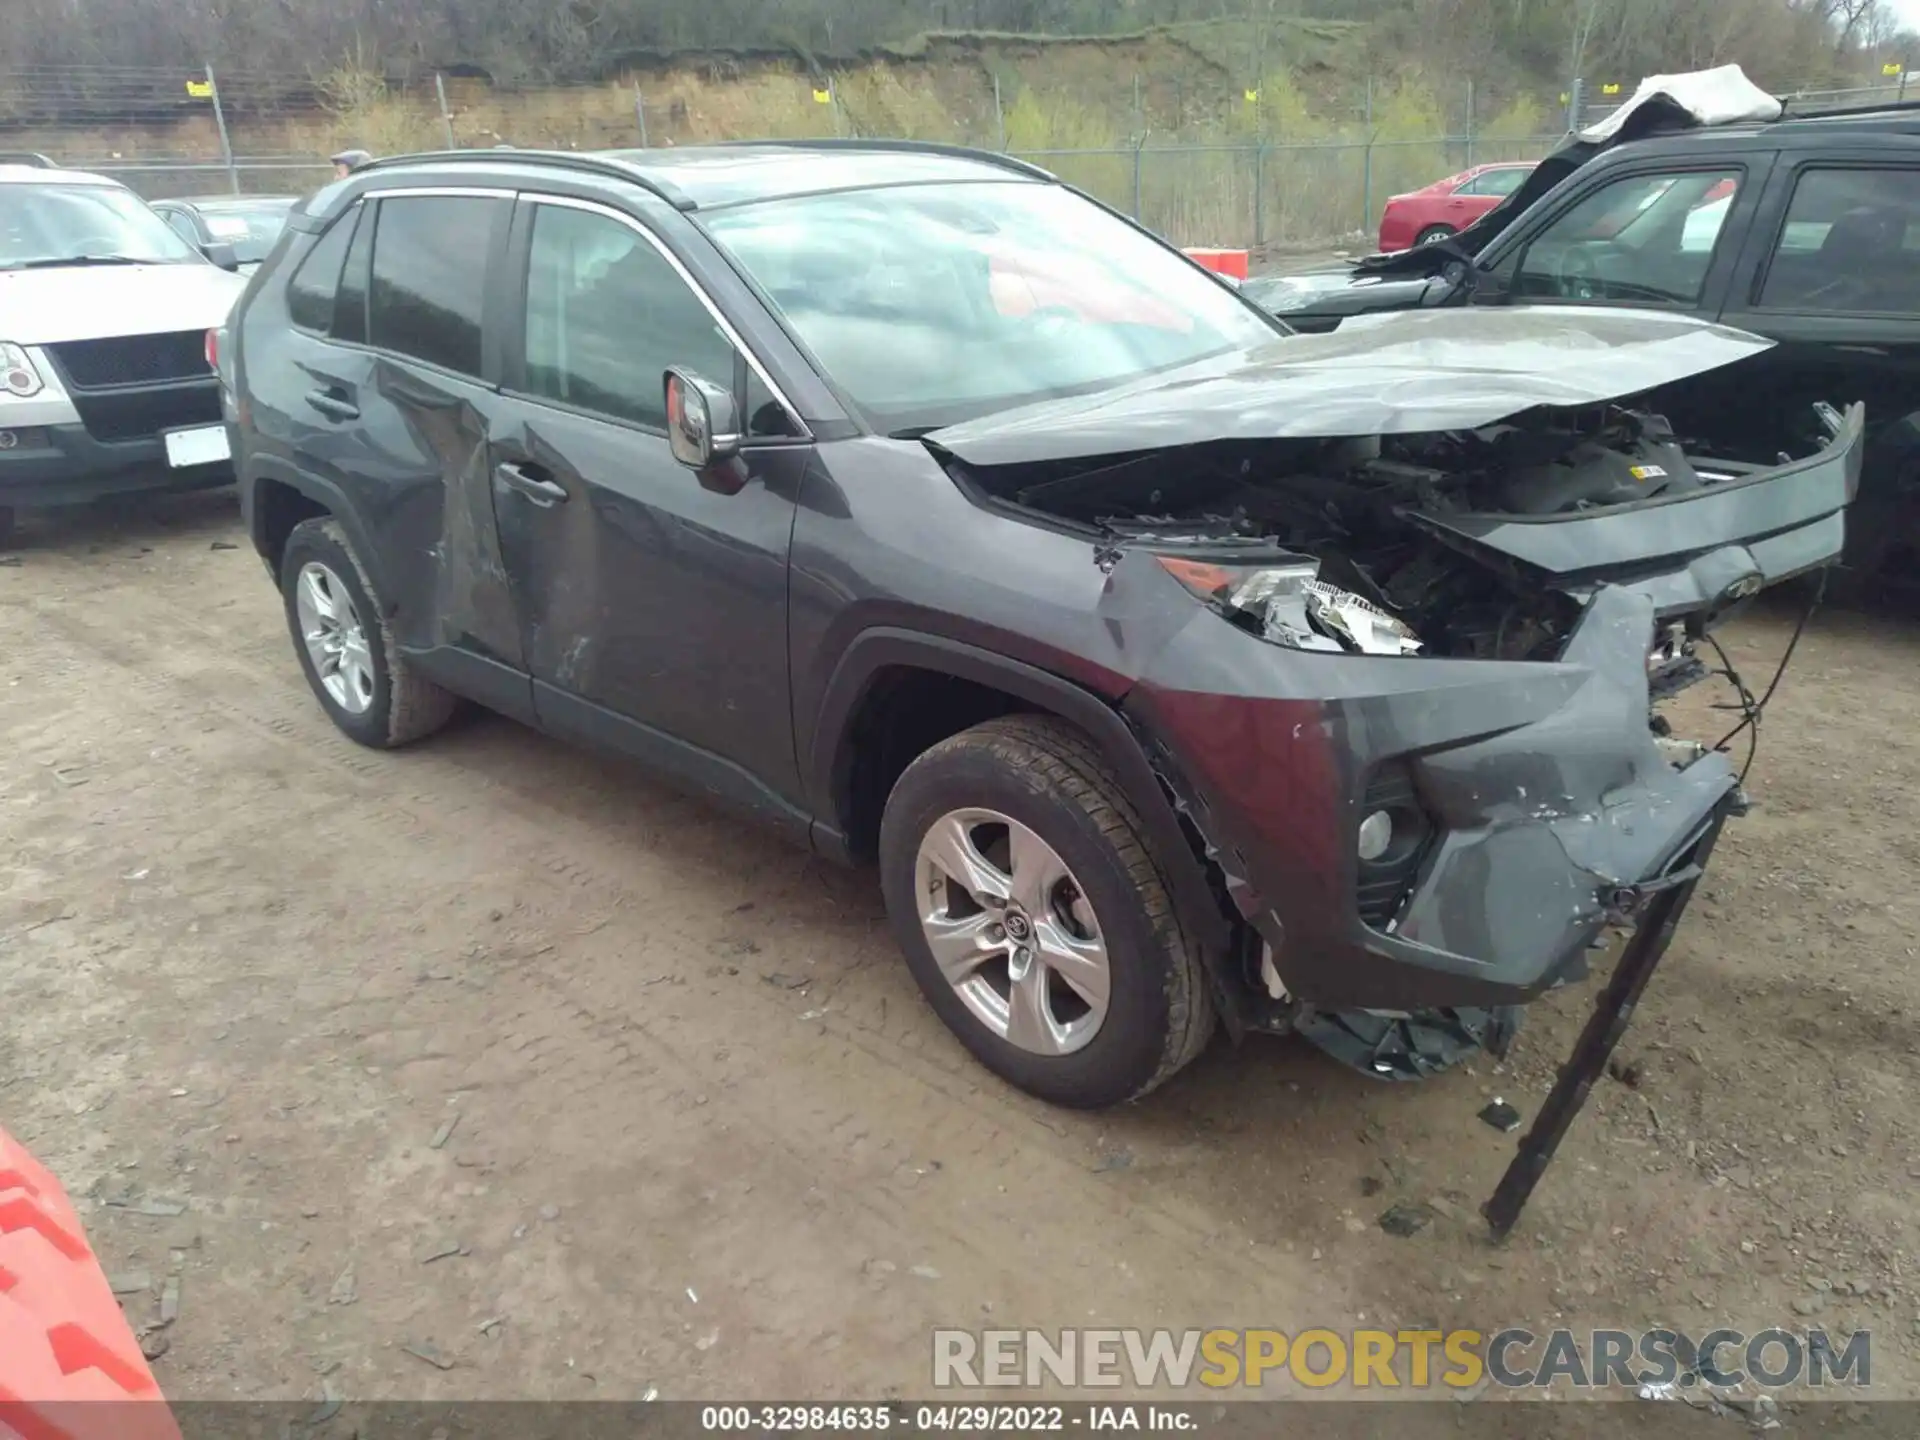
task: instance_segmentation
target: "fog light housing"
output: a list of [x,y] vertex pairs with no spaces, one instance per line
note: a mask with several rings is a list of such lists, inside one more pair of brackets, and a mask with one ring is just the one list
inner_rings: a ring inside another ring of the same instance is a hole
[[1392,843],[1394,832],[1393,817],[1388,810],[1377,810],[1365,817],[1358,828],[1358,857],[1363,862],[1377,861],[1386,854]]

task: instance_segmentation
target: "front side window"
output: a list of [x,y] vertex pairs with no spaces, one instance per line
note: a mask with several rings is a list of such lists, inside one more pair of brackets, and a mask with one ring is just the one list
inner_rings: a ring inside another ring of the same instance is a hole
[[1920,169],[1882,168],[1809,169],[1798,178],[1767,274],[1760,301],[1762,307],[1813,311],[1920,315]]
[[1698,303],[1720,234],[1740,183],[1738,170],[1635,175],[1612,182],[1585,196],[1545,228],[1526,250],[1516,279],[1516,295],[1523,299],[1690,306]]
[[602,214],[552,204],[536,208],[530,246],[525,333],[525,389],[531,395],[653,428],[665,429],[664,374],[676,366],[726,387],[734,383],[736,351],[705,306],[656,247],[630,225]]
[[204,263],[204,258],[141,199],[121,187],[102,184],[52,184],[16,183],[0,188],[0,270],[88,265]]
[[493,222],[504,202],[485,197],[419,196],[385,199],[379,203],[372,255],[368,342],[374,346],[471,376],[482,370],[482,323]]
[[192,218],[184,211],[168,211],[163,215],[169,226],[184,240],[191,244],[199,244],[199,238]]
[[1060,186],[1013,180],[900,186],[753,202],[706,213],[708,232],[758,284],[831,380],[884,432],[923,431],[1032,401],[1096,391],[1281,337],[1285,332],[1234,293],[1125,222]]

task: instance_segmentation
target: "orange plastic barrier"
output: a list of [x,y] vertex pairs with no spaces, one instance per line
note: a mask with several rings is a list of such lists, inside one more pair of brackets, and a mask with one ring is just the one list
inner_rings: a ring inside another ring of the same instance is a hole
[[1249,279],[1249,252],[1243,249],[1187,248],[1182,252],[1205,268],[1241,281]]
[[0,1438],[16,1434],[23,1440],[181,1440],[179,1430],[135,1338],[88,1243],[76,1212],[54,1177],[5,1132],[0,1129]]

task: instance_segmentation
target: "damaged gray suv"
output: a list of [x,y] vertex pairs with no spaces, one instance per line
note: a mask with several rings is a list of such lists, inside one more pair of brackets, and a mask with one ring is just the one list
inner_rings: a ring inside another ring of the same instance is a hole
[[1693,649],[1760,589],[1833,562],[1858,474],[1863,416],[1841,396],[1809,413],[1798,454],[1746,454],[1737,433],[1675,434],[1652,399],[1662,386],[1762,351],[1768,342],[1684,318],[1626,312],[1423,311],[1296,337],[1160,241],[1040,171],[997,157],[911,144],[844,143],[567,155],[489,152],[376,163],[304,202],[217,347],[245,509],[316,700],[349,737],[379,747],[421,739],[468,700],[648,763],[840,860],[875,862],[899,945],[935,1012],[985,1065],[1026,1091],[1068,1106],[1105,1106],[1144,1094],[1197,1056],[1215,1029],[1299,1033],[1374,1076],[1415,1079],[1506,1036],[1518,1005],[1575,978],[1608,926],[1633,928],[1594,1021],[1488,1214],[1510,1225],[1667,941],[1741,785],[1728,754],[1669,732],[1659,702],[1709,674]]

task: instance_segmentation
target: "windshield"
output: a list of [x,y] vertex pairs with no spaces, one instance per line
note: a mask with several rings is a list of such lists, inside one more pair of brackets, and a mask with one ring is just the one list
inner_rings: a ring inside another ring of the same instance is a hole
[[202,223],[213,242],[230,244],[239,263],[254,263],[264,259],[284,228],[294,200],[260,201],[243,206],[201,207],[199,212]]
[[892,433],[923,431],[1031,401],[1097,390],[1233,349],[1266,342],[1285,332],[1226,287],[1141,232],[1063,187],[1024,181],[891,187],[752,203],[706,215],[707,229],[764,290],[825,371],[879,429]]
[[104,185],[10,183],[0,187],[0,269],[97,261],[134,261],[146,263],[199,263],[203,258],[132,192]]

